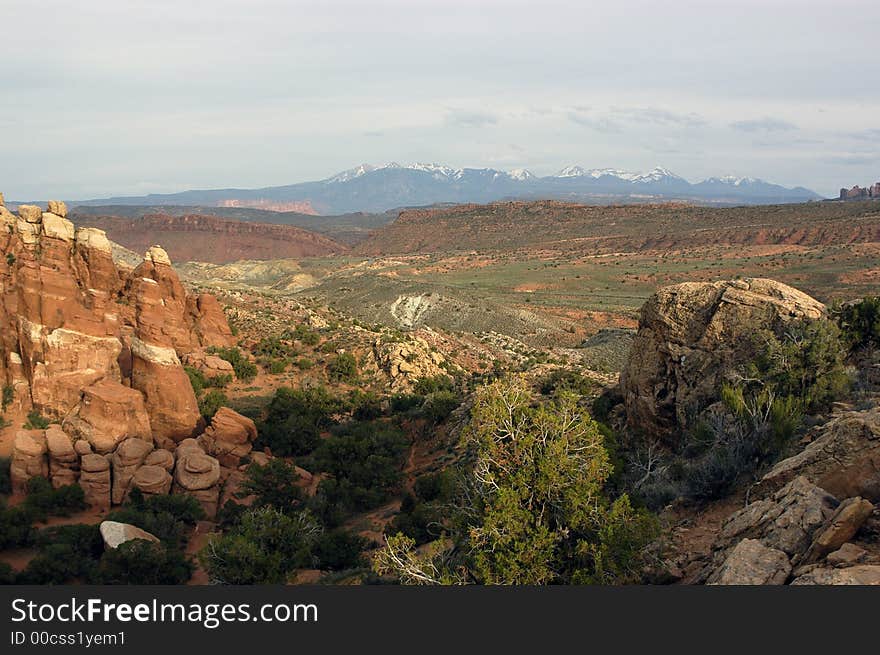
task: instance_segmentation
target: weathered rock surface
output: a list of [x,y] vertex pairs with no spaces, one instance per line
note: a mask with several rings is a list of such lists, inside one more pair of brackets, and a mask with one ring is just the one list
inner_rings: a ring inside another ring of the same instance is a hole
[[846,543],[826,557],[826,562],[829,566],[842,567],[851,566],[859,563],[863,561],[867,555],[866,550],[852,543]]
[[394,390],[408,390],[417,380],[448,374],[442,366],[446,359],[438,352],[432,351],[429,345],[422,339],[416,339],[402,343],[393,343],[385,342],[380,339],[375,342],[373,348],[373,354],[378,368],[386,373],[390,379],[390,388]]
[[855,535],[871,514],[874,508],[873,503],[858,497],[845,499],[835,512],[815,534],[811,545],[800,561],[803,565],[815,562],[841,547]]
[[[52,201],[45,212],[38,206],[22,205],[16,217],[2,207],[0,220],[6,227],[0,240],[0,248],[8,263],[0,274],[0,378],[15,389],[16,402],[57,420],[69,419],[64,428],[82,431],[76,438],[87,439],[100,452],[109,452],[123,437],[149,434],[147,416],[156,416],[156,426],[151,426],[160,440],[177,440],[195,433],[201,427],[195,401],[178,356],[208,346],[230,344],[231,333],[220,306],[210,294],[188,295],[162,248],[150,247],[143,263],[131,272],[121,272],[113,262],[111,245],[104,232],[93,228],[74,229],[63,202]],[[106,401],[108,413],[99,417],[107,428],[118,420],[126,427],[107,431],[85,421],[81,407],[70,416],[85,389],[96,384],[117,384],[116,396],[124,395],[120,388],[130,386],[143,392],[145,399],[143,410],[131,399],[86,398],[93,401]],[[166,357],[164,349],[170,349],[174,355]],[[115,415],[118,409],[127,416]]]
[[49,469],[47,455],[47,446],[44,432],[40,430],[20,430],[16,435],[13,447],[10,469],[12,488],[14,493],[25,493],[29,478],[41,476],[49,477]]
[[105,379],[83,389],[80,401],[63,423],[64,429],[75,438],[87,441],[97,453],[110,453],[125,439],[136,438],[152,444],[153,438],[149,419],[142,394],[136,390],[109,379]]
[[796,585],[880,585],[880,565],[857,565],[845,568],[817,568],[796,578],[791,584]]
[[178,448],[176,464],[172,489],[174,493],[185,493],[196,498],[204,510],[208,518],[213,518],[217,513],[220,489],[220,464],[218,460],[206,454],[194,440],[188,440]]
[[824,490],[799,476],[770,498],[753,502],[727,519],[721,528],[716,547],[726,548],[745,538],[757,539],[766,546],[784,551],[789,557],[804,553],[812,542],[813,534],[829,520],[840,503]]
[[184,364],[194,367],[209,379],[220,376],[234,376],[234,370],[231,363],[215,355],[208,354],[202,351],[195,351],[184,356],[183,360]]
[[647,435],[674,440],[697,414],[716,399],[721,383],[743,360],[751,346],[752,335],[759,329],[777,330],[793,319],[817,319],[825,313],[824,305],[792,287],[768,279],[745,279],[710,283],[684,283],[663,288],[648,300],[642,308],[637,334],[621,377],[621,387],[629,424]]
[[197,440],[206,453],[218,459],[222,466],[230,468],[236,468],[241,464],[241,459],[247,456],[252,450],[252,445],[257,436],[256,426],[252,420],[226,407],[221,407],[215,414],[206,430]]
[[45,432],[49,461],[49,469],[50,479],[54,488],[58,488],[62,486],[73,484],[78,481],[80,465],[80,458],[76,451],[70,438],[58,425],[50,425]]
[[796,476],[802,476],[839,497],[860,496],[874,502],[880,502],[880,408],[876,407],[866,411],[843,413],[817,428],[812,435],[813,439],[803,451],[776,464],[761,480],[755,493],[767,493],[779,488]]
[[172,477],[166,468],[156,465],[144,464],[137,469],[130,483],[130,489],[137,488],[145,495],[158,495],[167,494],[171,491]]
[[708,584],[727,585],[781,585],[785,583],[791,572],[792,568],[788,557],[784,552],[766,546],[759,541],[752,539],[742,539],[729,553],[723,564],[709,577]]
[[111,482],[110,461],[104,456],[92,453],[83,455],[80,462],[81,472],[79,482],[84,491],[85,502],[94,508],[101,510],[109,510],[111,503]]
[[157,537],[133,525],[114,521],[103,521],[100,525],[99,529],[107,549],[115,549],[126,542],[139,539],[157,543],[160,541]]
[[132,480],[138,468],[142,466],[147,456],[153,449],[153,445],[141,439],[131,438],[122,442],[113,453],[111,458],[113,475],[112,493],[111,497],[113,504],[120,504],[128,494]]
[[157,443],[162,444],[167,440],[175,443],[195,435],[204,425],[193,390],[188,377],[172,347],[148,344],[137,337],[131,337],[132,368],[131,379],[132,387],[142,392],[152,431]]

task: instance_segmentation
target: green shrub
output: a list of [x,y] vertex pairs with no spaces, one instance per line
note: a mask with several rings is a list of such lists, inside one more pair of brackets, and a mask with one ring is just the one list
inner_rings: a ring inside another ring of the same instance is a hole
[[872,296],[835,308],[834,314],[841,329],[843,339],[852,350],[858,350],[871,346],[876,348],[880,346],[880,296]]
[[270,506],[284,513],[289,513],[301,505],[302,497],[302,491],[296,486],[299,476],[294,467],[280,458],[273,458],[265,465],[251,464],[247,470],[247,477],[241,487],[243,494],[256,496],[256,506]]
[[424,402],[424,397],[416,394],[393,394],[390,399],[390,407],[392,412],[396,414],[405,414],[413,412],[420,409]]
[[239,349],[235,347],[228,347],[220,348],[214,347],[209,349],[209,352],[218,356],[231,364],[233,368],[236,378],[245,382],[252,380],[256,376],[258,371],[256,365],[245,357]]
[[459,405],[460,401],[457,395],[451,391],[437,391],[427,395],[422,408],[425,417],[435,423],[439,423],[445,420]]
[[553,371],[542,380],[540,384],[540,392],[544,395],[551,395],[558,390],[564,388],[572,391],[580,395],[586,395],[592,392],[596,385],[593,381],[576,371],[565,369],[558,369]]
[[313,331],[307,326],[303,324],[300,324],[296,326],[293,334],[294,338],[301,341],[304,345],[313,346],[319,342],[320,338],[318,333]]
[[228,399],[226,395],[218,389],[212,389],[206,393],[203,397],[198,400],[199,411],[208,422],[220,408],[228,405]]
[[416,381],[413,386],[413,393],[424,396],[429,394],[443,391],[452,392],[455,388],[455,382],[453,378],[447,375],[436,375],[438,376],[422,378]]
[[85,509],[86,505],[82,488],[76,484],[62,486],[57,489],[53,489],[51,483],[45,477],[32,477],[27,484],[27,496],[23,504],[31,513],[35,520],[43,520],[49,516],[69,516],[71,513]]
[[277,359],[275,360],[271,360],[268,366],[268,373],[276,375],[283,373],[287,367],[287,363],[285,360]]
[[298,369],[303,370],[308,370],[314,367],[314,363],[312,360],[305,357],[301,357],[295,361],[295,365]]
[[194,392],[197,398],[201,395],[207,385],[207,380],[204,374],[199,370],[194,367],[185,364],[184,368]]
[[4,412],[14,399],[14,387],[8,384],[3,386],[2,393],[2,409]]
[[349,400],[352,406],[352,414],[353,418],[359,421],[368,421],[376,419],[383,415],[382,402],[378,395],[373,392],[364,392],[359,389],[351,391]]
[[229,385],[232,381],[233,377],[231,374],[219,374],[221,375],[212,376],[207,378],[205,386],[208,387],[220,388],[224,388]]
[[321,431],[325,430],[335,423],[334,415],[349,408],[348,404],[342,399],[329,393],[325,387],[318,386],[305,389],[279,388],[268,405],[265,419],[259,425],[258,447],[269,446],[274,454],[284,456],[294,456],[308,453],[317,445]]
[[164,545],[144,540],[136,539],[122,544],[114,549],[108,549],[103,555],[93,577],[93,584],[136,585],[184,585],[190,578],[194,570],[194,566],[181,551]]
[[213,538],[199,554],[199,560],[215,583],[226,584],[280,584],[288,581],[295,569],[311,565],[311,550],[321,534],[320,525],[306,512],[284,514],[271,507],[249,509],[242,514],[238,523],[224,535]]
[[0,494],[10,494],[12,490],[10,468],[11,470],[11,458],[5,457],[0,457]]
[[25,547],[32,544],[36,536],[36,530],[32,525],[35,519],[33,512],[24,506],[9,508],[0,503],[0,550],[12,548]]
[[393,424],[377,421],[368,423],[354,423],[342,426],[330,437],[321,441],[312,456],[313,469],[333,476],[320,482],[316,496],[310,503],[317,515],[328,525],[337,525],[342,518],[355,511],[370,509],[388,500],[400,481],[403,458],[408,442],[401,430]]
[[367,545],[367,540],[360,536],[342,529],[337,529],[322,533],[312,549],[312,563],[315,568],[334,571],[355,568],[364,565],[363,552]]
[[344,382],[352,382],[358,375],[356,358],[350,353],[343,353],[336,356],[329,361],[327,365],[327,371],[329,379],[333,381]]
[[27,422],[22,426],[26,429],[33,430],[39,429],[44,430],[50,425],[49,421],[45,418],[36,410],[33,410],[27,414]]
[[137,489],[133,489],[128,502],[124,505],[108,514],[107,519],[132,524],[154,535],[173,550],[185,547],[191,530],[195,523],[205,517],[204,511],[195,498],[183,494],[145,496]]

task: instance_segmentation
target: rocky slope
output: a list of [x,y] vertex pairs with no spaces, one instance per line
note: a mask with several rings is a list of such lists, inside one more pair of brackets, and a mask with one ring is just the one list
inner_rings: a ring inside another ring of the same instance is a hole
[[[880,584],[880,510],[874,505],[880,501],[880,414],[878,397],[863,391],[861,411],[839,403],[830,418],[814,417],[816,424],[796,445],[801,450],[776,463],[753,484],[737,493],[745,498],[744,506],[731,510],[731,497],[686,510],[672,533],[684,582],[716,584]],[[642,308],[638,331],[619,382],[628,434],[653,439],[671,449],[680,448],[688,430],[717,397],[722,382],[755,351],[751,335],[762,329],[781,333],[792,320],[817,320],[825,315],[825,306],[802,292],[769,279],[746,279],[708,283],[686,283],[660,289]],[[701,552],[696,543],[700,536],[709,543]],[[666,509],[672,517],[678,509],[671,505]]]
[[221,264],[244,259],[261,260],[323,256],[345,252],[347,247],[325,236],[294,226],[229,220],[207,215],[174,216],[163,214],[155,214],[133,219],[111,216],[75,216],[77,225],[94,227],[103,230],[111,240],[129,249],[141,252],[154,243],[161,243],[174,261],[199,261]]

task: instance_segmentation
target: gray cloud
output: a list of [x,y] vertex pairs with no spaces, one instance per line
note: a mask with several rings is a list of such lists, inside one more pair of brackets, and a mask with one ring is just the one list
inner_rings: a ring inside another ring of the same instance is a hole
[[877,164],[880,160],[880,155],[852,153],[850,154],[838,155],[824,158],[824,161],[830,164],[846,166],[863,166]]
[[754,119],[737,121],[730,124],[730,127],[739,131],[752,133],[767,132],[784,132],[798,129],[796,125],[781,119],[767,117],[759,119]]
[[[489,166],[494,158],[547,175],[570,163],[644,170],[659,164],[692,179],[735,172],[835,194],[842,185],[876,176],[880,90],[880,58],[874,56],[880,19],[875,0],[729,0],[694,11],[695,1],[584,0],[373,0],[214,0],[208,13],[204,2],[89,0],[3,0],[3,15],[11,26],[0,40],[0,148],[15,155],[0,157],[0,189],[11,199],[57,196],[71,199],[190,188],[257,187],[320,179],[363,161],[436,161],[455,166]],[[843,15],[859,16],[843,29],[829,29]],[[64,35],[54,48],[37,34]]]
[[456,109],[450,109],[445,116],[445,124],[451,126],[480,128],[495,125],[499,122],[499,117],[493,113]]
[[656,107],[630,108],[622,108],[614,107],[610,110],[617,116],[636,122],[644,122],[667,126],[698,127],[706,125],[706,119],[695,113],[679,113]]

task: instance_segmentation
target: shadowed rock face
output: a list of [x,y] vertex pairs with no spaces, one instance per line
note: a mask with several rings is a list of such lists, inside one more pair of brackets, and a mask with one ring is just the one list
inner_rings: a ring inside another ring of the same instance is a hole
[[629,426],[645,434],[671,440],[686,429],[695,416],[717,397],[723,379],[749,356],[751,337],[756,330],[767,329],[777,331],[788,322],[799,319],[817,319],[823,316],[826,307],[809,296],[789,286],[768,279],[746,279],[708,283],[685,283],[664,288],[651,297],[642,308],[638,331],[626,365],[621,375],[621,385]]

